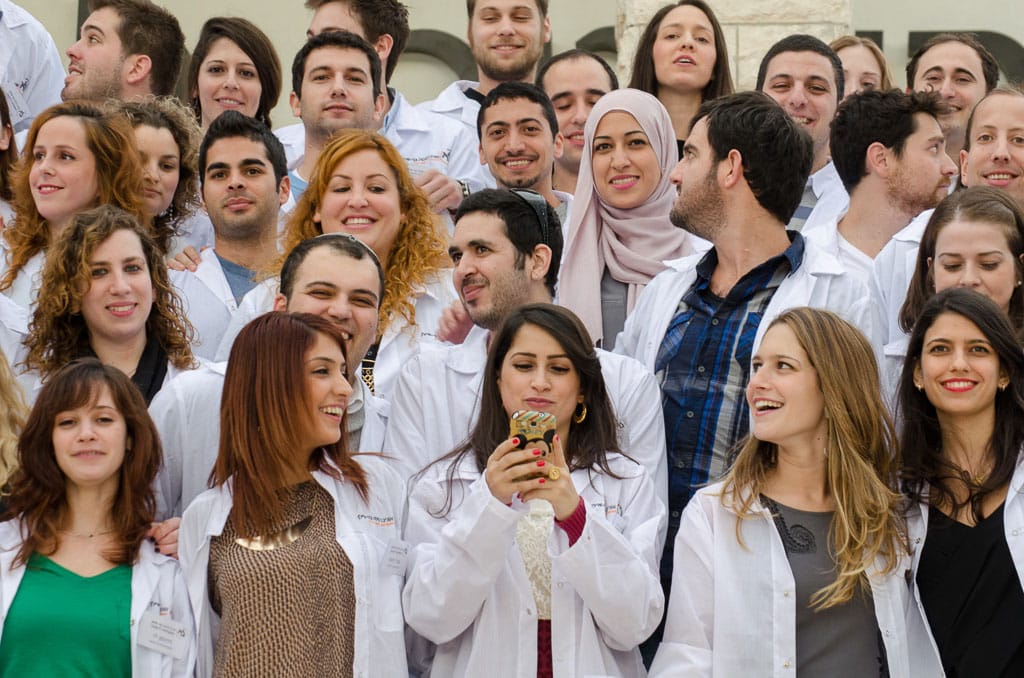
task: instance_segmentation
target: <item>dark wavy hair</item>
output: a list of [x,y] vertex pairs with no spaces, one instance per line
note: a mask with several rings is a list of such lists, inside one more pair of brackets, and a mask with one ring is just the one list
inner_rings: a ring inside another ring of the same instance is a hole
[[565,460],[570,470],[586,469],[616,477],[608,462],[608,453],[622,453],[617,440],[617,420],[609,398],[600,363],[588,332],[578,317],[565,307],[540,303],[524,305],[512,311],[492,337],[485,368],[477,422],[467,440],[436,462],[448,464],[448,496],[440,514],[446,514],[451,507],[454,475],[465,457],[472,458],[478,471],[482,473],[493,450],[510,436],[509,418],[502,401],[498,382],[504,360],[521,328],[526,325],[537,326],[557,341],[574,367],[580,380],[580,389],[585,394],[587,414],[582,423],[570,422],[570,435],[564,443]]
[[9,174],[16,163],[18,158],[17,145],[8,104],[4,92],[0,89],[0,136],[7,130],[10,135],[8,147],[0,152],[0,199],[11,202],[13,194],[9,179]]
[[[230,482],[233,499],[232,518],[235,529],[244,536],[267,536],[285,509],[285,481],[298,445],[303,426],[307,426],[315,406],[310,400],[306,383],[305,355],[313,346],[319,334],[325,335],[336,342],[347,359],[343,332],[334,322],[315,315],[271,312],[256,318],[242,329],[232,347],[225,376],[220,413],[220,450],[210,481],[217,486]],[[364,470],[346,448],[347,413],[340,424],[341,435],[336,443],[319,448],[309,457],[310,470],[318,470],[336,479],[352,483],[365,501],[369,497],[369,488]],[[346,373],[354,367],[348,364]]]
[[[640,37],[634,58],[632,72],[628,87],[641,90],[656,96],[660,86],[657,80],[653,58],[653,47],[662,22],[669,12],[678,7],[685,6],[695,7],[705,14],[711,24],[714,33],[716,60],[710,80],[702,91],[702,102],[735,92],[731,74],[726,40],[719,21],[710,6],[703,0],[679,0],[678,2],[664,6],[653,15]],[[681,135],[686,130],[679,130]]]
[[[954,514],[969,507],[976,521],[982,519],[982,505],[985,498],[1008,483],[1017,464],[1024,438],[1024,355],[1021,345],[1006,316],[993,301],[970,289],[952,288],[936,294],[925,305],[912,331],[898,388],[898,413],[903,423],[900,440],[903,458],[902,479],[905,493],[910,500],[950,508]],[[987,478],[979,482],[944,458],[942,451],[942,430],[937,411],[923,390],[918,390],[915,384],[915,369],[920,365],[926,333],[940,316],[946,314],[959,315],[975,324],[991,345],[999,361],[1000,368],[1009,381],[1005,389],[996,390],[994,425],[986,450],[995,463]],[[962,482],[970,490],[966,500],[958,501],[950,483]]]
[[91,258],[97,247],[118,230],[129,230],[139,238],[153,288],[153,304],[146,326],[147,337],[155,337],[171,363],[179,369],[187,369],[196,365],[191,349],[193,329],[188,321],[181,302],[171,284],[162,252],[148,231],[131,215],[115,207],[104,205],[76,215],[52,248],[43,271],[37,303],[25,342],[29,352],[24,362],[28,368],[39,370],[47,379],[72,357],[80,354],[89,344],[89,330],[81,311],[81,299],[91,285]]
[[171,239],[178,234],[181,224],[193,214],[199,206],[197,158],[200,140],[200,130],[191,111],[175,97],[148,97],[144,99],[123,102],[120,107],[134,130],[142,126],[168,130],[172,136],[179,151],[178,183],[170,205],[165,213],[153,217],[153,229],[162,250],[168,254]]
[[127,447],[118,475],[118,487],[111,510],[110,520],[114,527],[115,548],[103,554],[109,561],[118,564],[132,564],[137,560],[140,546],[154,518],[156,507],[153,485],[162,457],[160,440],[141,393],[124,373],[91,357],[71,362],[55,372],[42,388],[28,418],[18,443],[19,467],[11,479],[11,490],[3,516],[4,520],[19,519],[24,540],[15,558],[15,564],[24,565],[33,552],[51,556],[60,546],[60,532],[68,527],[69,515],[66,492],[67,480],[56,461],[53,439],[55,420],[59,413],[95,403],[102,389],[108,389],[116,408],[126,421]]

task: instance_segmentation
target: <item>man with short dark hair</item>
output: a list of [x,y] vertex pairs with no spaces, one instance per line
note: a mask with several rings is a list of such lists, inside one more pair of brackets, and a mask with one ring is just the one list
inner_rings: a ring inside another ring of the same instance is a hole
[[572,195],[554,191],[552,183],[554,162],[562,155],[563,137],[557,130],[557,119],[552,103],[544,92],[532,84],[515,82],[499,84],[485,97],[478,114],[477,130],[480,141],[480,161],[486,165],[500,188],[533,190],[537,192],[555,209],[561,223],[567,225]]
[[563,150],[561,156],[555,159],[552,182],[555,189],[571,194],[575,192],[581,159],[584,153],[584,127],[587,117],[598,100],[605,94],[619,88],[618,80],[614,72],[600,56],[584,49],[572,49],[554,56],[543,64],[538,72],[536,84],[547,94],[553,104],[558,123],[558,132],[563,136]]
[[770,48],[762,60],[758,72],[756,88],[774,99],[811,137],[813,144],[813,157],[812,168],[796,211],[787,226],[799,231],[806,225],[810,225],[833,218],[847,206],[848,197],[829,159],[829,127],[844,92],[844,77],[841,62],[835,52],[819,39],[809,35],[798,34],[785,37]]
[[[476,419],[490,333],[498,328],[512,310],[528,303],[551,302],[557,280],[563,241],[557,217],[549,204],[535,192],[488,189],[468,197],[459,209],[449,251],[454,265],[453,283],[474,325],[464,343],[421,352],[406,365],[393,391],[391,416],[385,448],[403,460],[412,474],[446,453],[467,437]],[[624,452],[647,468],[663,500],[666,478],[663,433],[657,387],[654,377],[634,360],[598,350],[608,393],[619,422],[619,442]]]
[[712,250],[674,262],[645,288],[615,345],[615,353],[632,356],[656,373],[661,385],[669,469],[669,533],[662,561],[662,584],[668,591],[672,570],[672,546],[683,509],[695,491],[727,470],[728,452],[750,429],[744,391],[750,375],[750,360],[770,322],[786,308],[807,305],[835,310],[871,336],[866,285],[850,276],[836,259],[785,227],[797,206],[813,161],[813,143],[799,125],[766,95],[750,91],[705,102],[698,111],[685,142],[683,157],[671,175],[680,192],[670,217],[673,224],[713,243]]
[[544,45],[550,41],[551,34],[547,0],[466,0],[469,19],[467,38],[477,67],[478,81],[459,80],[450,85],[440,93],[436,99],[420,104],[421,108],[456,119],[472,129],[475,124],[480,103],[491,90],[502,82],[533,82]]
[[175,15],[147,0],[93,0],[90,4],[91,13],[81,27],[80,39],[66,50],[69,61],[68,73],[61,96],[64,100],[77,99],[104,100],[110,98],[125,100],[148,95],[173,95],[184,53],[184,36]]
[[907,64],[906,72],[907,91],[929,91],[938,93],[948,105],[948,109],[939,119],[945,133],[947,150],[954,162],[965,144],[965,131],[968,120],[975,106],[985,95],[996,87],[998,81],[999,65],[993,54],[972,33],[942,33],[929,39],[916,51]]
[[905,94],[897,90],[868,91],[847,97],[840,106],[831,127],[832,160],[851,200],[845,213],[815,227],[804,229],[803,234],[837,256],[848,270],[866,282],[870,277],[873,260],[893,236],[920,214],[935,207],[948,193],[956,168],[946,153],[944,137],[937,118],[947,109],[936,95],[924,93]]
[[290,101],[294,115],[301,118],[304,129],[305,147],[303,155],[293,162],[289,175],[292,185],[292,193],[296,200],[302,195],[321,152],[335,132],[344,129],[376,130],[383,116],[385,98],[380,88],[381,63],[375,50],[362,38],[350,32],[326,32],[310,38],[295,56],[292,68],[292,89]]
[[202,252],[196,271],[172,271],[171,277],[183,300],[186,312],[197,332],[197,353],[204,358],[213,359],[220,341],[243,296],[255,286],[257,273],[267,269],[277,256],[278,215],[280,207],[288,198],[289,185],[283,151],[279,141],[265,125],[236,111],[226,111],[214,120],[203,139],[199,154],[199,173],[203,201],[214,230],[214,245]]
[[[491,184],[478,162],[475,139],[459,124],[443,116],[428,113],[415,107],[395,88],[387,86],[405,48],[410,32],[407,7],[397,0],[306,0],[306,7],[314,11],[307,33],[309,39],[324,32],[348,31],[366,40],[376,52],[382,64],[382,77],[379,84],[385,96],[380,123],[375,129],[391,141],[408,164],[415,183],[424,191],[434,211],[448,217],[447,210],[456,208],[463,197],[473,190],[479,190]],[[281,128],[276,132],[284,145],[291,165],[304,151],[304,127],[300,124]]]

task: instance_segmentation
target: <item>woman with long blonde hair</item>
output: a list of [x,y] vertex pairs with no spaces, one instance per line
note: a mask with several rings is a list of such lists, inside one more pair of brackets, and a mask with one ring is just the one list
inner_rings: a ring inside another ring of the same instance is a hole
[[[414,183],[405,162],[391,143],[383,135],[363,130],[345,130],[335,135],[321,153],[306,190],[293,211],[282,237],[282,261],[298,243],[324,233],[349,233],[370,247],[380,261],[385,273],[385,294],[380,306],[379,336],[363,364],[363,375],[377,394],[386,396],[403,363],[418,350],[418,341],[433,340],[443,311],[457,298],[451,283],[446,240],[424,194]],[[277,289],[276,280],[267,282],[250,292],[242,303],[218,350],[218,359],[225,359],[240,328],[252,318],[271,309]]]
[[[675,544],[673,583],[664,637],[651,675],[743,675],[787,668],[802,676],[865,675],[909,675],[908,627],[922,628],[920,617],[904,617],[909,595],[903,575],[909,558],[901,518],[901,498],[894,489],[899,461],[892,422],[883,403],[872,349],[863,335],[831,312],[799,307],[783,313],[772,323],[752,361],[752,374],[746,396],[754,421],[751,434],[724,480],[698,491],[685,510]],[[914,655],[915,669],[931,655]]]

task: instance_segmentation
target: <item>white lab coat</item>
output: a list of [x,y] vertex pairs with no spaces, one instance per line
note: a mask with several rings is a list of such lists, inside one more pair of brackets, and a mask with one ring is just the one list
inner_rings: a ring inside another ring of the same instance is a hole
[[[45,262],[45,250],[37,253],[27,260],[24,266],[20,269],[11,286],[3,290],[3,294],[32,314],[41,282],[42,272]],[[0,238],[0,275],[4,275],[10,266],[10,252],[5,239]]]
[[[430,675],[445,678],[459,676],[536,677],[537,616],[530,582],[515,542],[517,522],[528,510],[518,499],[509,507],[492,496],[473,459],[466,458],[455,471],[453,508],[443,517],[432,516],[443,504],[446,496],[448,464],[434,464],[412,487],[405,538],[415,545],[403,597],[407,622],[414,631],[437,645]],[[665,505],[655,498],[650,478],[640,466],[618,455],[609,455],[609,463],[621,480],[588,470],[574,471],[571,477],[587,508],[586,524],[578,541],[570,547],[565,532],[554,525],[547,545],[551,561],[551,618],[554,677],[601,676],[631,677],[645,675],[637,646],[654,630],[662,616],[664,599],[657,573],[666,519]]]
[[[477,419],[483,371],[486,361],[488,331],[475,326],[462,345],[437,347],[422,351],[407,363],[393,391],[391,415],[384,449],[390,454],[404,461],[409,475],[413,474],[453,449],[467,438]],[[619,442],[623,452],[645,467],[653,482],[658,498],[667,504],[667,460],[665,448],[664,424],[659,387],[653,375],[635,360],[597,350],[607,391],[618,420]]]
[[0,0],[0,80],[8,105],[12,125],[15,132],[27,131],[36,115],[52,105],[60,103],[65,74],[61,58],[51,35],[41,23],[26,10],[8,0]]
[[[699,490],[685,509],[674,546],[674,572],[664,638],[651,669],[651,677],[698,676],[769,676],[780,678],[800,675],[796,662],[796,602],[794,578],[779,534],[769,510],[755,502],[751,509],[759,516],[741,520],[732,509],[723,506],[720,495],[722,482]],[[882,561],[868,574],[876,619],[885,647],[891,677],[941,676],[928,646],[909,644],[910,639],[922,640],[923,618],[914,611],[905,577],[910,557],[904,556],[895,571],[881,575]],[[741,525],[742,544],[737,540],[736,523]]]
[[893,402],[904,361],[909,335],[900,328],[899,315],[915,270],[919,246],[926,226],[935,210],[926,210],[913,219],[910,224],[896,234],[876,257],[869,283],[875,324],[879,340],[874,346],[881,370],[883,394],[889,402]]
[[[374,379],[375,393],[385,399],[390,399],[391,391],[403,365],[419,352],[421,344],[437,344],[436,333],[444,310],[458,298],[451,280],[450,270],[441,270],[419,289],[414,304],[416,315],[416,328],[411,333],[403,320],[397,318],[387,330],[381,339],[374,368]],[[273,302],[278,290],[278,278],[273,278],[262,282],[245,296],[224,335],[217,353],[217,360],[224,361],[228,359],[234,339],[244,326],[256,317],[273,309]]]
[[[1024,587],[1024,462],[1024,454],[1018,456],[1017,464],[1011,478],[1004,505],[1004,534],[1018,578]],[[927,535],[929,508],[925,502],[907,507],[907,529],[912,561],[911,578],[915,608],[921,619],[927,620],[917,584],[917,575],[921,556]],[[919,642],[924,643],[934,654],[934,661],[941,665],[937,646],[931,634],[930,627],[926,621],[924,625],[924,639]]]
[[[192,675],[196,659],[195,627],[184,576],[177,560],[158,553],[154,545],[146,539],[140,544],[139,559],[132,567],[131,583],[130,636],[132,675],[144,678],[184,678]],[[185,627],[188,650],[185,659],[179,660],[138,644],[138,634],[142,616],[150,607]],[[3,618],[0,622],[0,632],[19,588],[25,569],[24,565],[12,568],[17,551],[23,541],[18,520],[0,523],[0,602]]]
[[435,99],[422,102],[416,106],[421,110],[445,116],[458,121],[467,126],[473,135],[479,140],[477,132],[477,119],[480,108],[480,102],[465,95],[466,89],[475,89],[479,87],[479,81],[457,80],[446,87]]
[[[480,164],[478,151],[479,141],[475,133],[475,118],[472,133],[445,116],[439,115],[414,106],[399,92],[393,88],[387,88],[393,99],[379,132],[393,144],[407,163],[410,171],[414,176],[432,168],[447,176],[467,182],[473,192],[493,186],[493,182]],[[289,166],[305,154],[305,131],[302,122],[278,129],[275,133],[284,145]]]
[[[867,287],[845,271],[840,262],[832,255],[824,251],[812,241],[805,239],[804,257],[801,265],[784,279],[770,300],[756,334],[752,353],[756,351],[771,321],[785,310],[795,307],[808,306],[830,310],[840,315],[872,340],[875,334]],[[666,263],[670,267],[656,276],[640,295],[637,304],[616,341],[615,353],[632,356],[652,370],[668,327],[678,309],[681,298],[696,281],[696,266],[705,253],[699,253]]]
[[[209,488],[209,478],[217,459],[220,441],[220,407],[226,362],[203,364],[199,369],[187,372],[167,384],[153,400],[148,410],[160,436],[163,449],[163,463],[156,479],[157,517],[161,520],[181,515],[194,499]],[[381,451],[383,447],[389,407],[387,402],[368,393],[360,380],[359,387],[363,392],[365,419],[360,438],[360,451]]]
[[[401,544],[401,527],[404,518],[405,484],[384,458],[361,455],[358,460],[366,473],[369,489],[369,502],[365,503],[352,485],[343,480],[339,481],[319,471],[313,473],[314,479],[330,493],[333,501],[337,541],[352,562],[356,600],[353,677],[359,678],[407,675],[401,593],[404,579],[402,575],[389,573],[382,565],[390,544]],[[212,610],[207,586],[210,539],[222,533],[232,507],[232,495],[227,485],[209,490],[198,497],[185,512],[180,529],[179,554],[188,582],[188,591],[196,621],[197,641],[196,677],[204,678],[212,674],[214,654],[220,627],[220,617]]]
[[829,161],[826,165],[809,177],[813,193],[817,196],[817,201],[801,230],[801,232],[809,228],[813,229],[845,212],[849,205],[849,197],[835,168],[833,162]]
[[213,247],[203,251],[200,256],[201,260],[196,271],[169,271],[170,280],[180,298],[187,318],[194,328],[196,333],[192,346],[198,356],[207,360],[214,360],[222,338],[238,306]]

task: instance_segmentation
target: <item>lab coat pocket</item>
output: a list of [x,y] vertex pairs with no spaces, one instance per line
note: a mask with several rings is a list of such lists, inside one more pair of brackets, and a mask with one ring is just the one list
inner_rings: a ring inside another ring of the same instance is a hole
[[375,536],[368,536],[375,556],[375,562],[371,567],[373,571],[371,592],[374,621],[377,628],[386,632],[404,631],[404,620],[401,597],[405,576],[405,564],[403,558],[403,543],[396,539],[387,542]]

